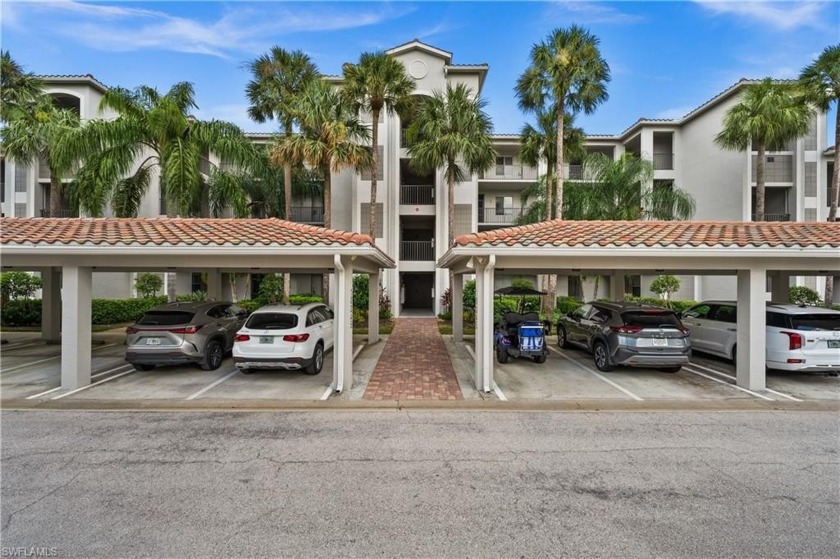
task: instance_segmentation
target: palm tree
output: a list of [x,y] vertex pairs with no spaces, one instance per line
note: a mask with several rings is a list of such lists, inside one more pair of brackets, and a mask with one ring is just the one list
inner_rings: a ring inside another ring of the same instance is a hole
[[[800,85],[804,91],[806,100],[813,104],[823,111],[827,112],[831,104],[840,102],[840,44],[826,47],[822,53],[814,62],[803,69],[799,78]],[[840,110],[835,116],[834,172],[833,172],[828,221],[837,221],[838,198],[840,194]]]
[[42,102],[44,97],[43,82],[33,74],[25,72],[21,66],[13,59],[8,51],[0,51],[0,120],[8,123],[15,119],[32,113],[34,107]]
[[71,110],[59,108],[53,105],[49,97],[43,97],[38,107],[30,107],[24,112],[22,105],[18,106],[19,110],[15,110],[10,121],[0,131],[3,151],[8,158],[26,166],[39,159],[46,161],[50,171],[50,196],[49,201],[50,215],[57,218],[60,214],[63,186],[62,179],[73,167],[82,151],[68,147],[73,136],[78,132],[80,124],[79,114]]
[[[277,138],[270,150],[270,159],[275,163],[283,163],[287,161],[303,161],[317,170],[323,180],[324,216],[324,226],[331,229],[331,172],[337,172],[346,167],[364,167],[370,165],[370,151],[359,143],[369,141],[369,130],[359,120],[357,114],[338,91],[322,79],[309,82],[295,103],[294,115],[301,127],[301,133]],[[323,284],[324,299],[328,299],[328,277],[325,273]]]
[[581,27],[574,25],[566,29],[556,29],[550,33],[546,40],[533,46],[531,53],[531,65],[518,79],[515,89],[520,108],[526,111],[540,113],[552,112],[557,118],[556,152],[554,192],[546,192],[547,207],[552,208],[556,204],[556,215],[547,217],[563,218],[562,205],[555,201],[563,200],[564,124],[567,115],[582,112],[591,114],[599,104],[607,100],[606,84],[610,81],[610,70],[606,61],[602,58],[598,47],[599,39]]
[[[254,60],[249,65],[253,77],[246,87],[246,93],[251,105],[248,111],[251,118],[257,122],[276,120],[280,125],[282,134],[287,138],[292,135],[295,121],[293,108],[299,96],[307,84],[318,78],[318,69],[308,56],[299,50],[289,52],[275,45],[269,53]],[[297,162],[288,160],[282,162],[284,171],[284,212],[281,216],[291,221],[292,193],[292,168]],[[284,305],[289,303],[291,281],[290,274],[284,274]]]
[[798,94],[794,84],[778,82],[769,77],[763,80],[746,86],[741,101],[728,110],[723,121],[723,129],[715,138],[715,143],[723,149],[736,150],[745,150],[752,146],[757,152],[757,163],[755,171],[756,195],[755,220],[764,221],[765,205],[765,170],[766,150],[781,150],[787,142],[802,136],[807,132],[813,110]]
[[381,111],[385,110],[388,114],[403,113],[410,102],[416,84],[406,73],[405,67],[402,63],[382,52],[361,54],[358,64],[345,64],[343,68],[344,78],[343,93],[356,111],[365,111],[371,114],[371,150],[370,233],[371,239],[376,239],[376,216],[378,160],[378,125]]
[[107,90],[100,103],[100,109],[112,109],[120,115],[114,120],[93,120],[83,127],[74,142],[74,147],[95,155],[88,159],[76,179],[75,190],[81,207],[93,215],[101,215],[106,201],[110,199],[117,216],[135,216],[155,170],[159,171],[161,188],[168,206],[184,216],[196,213],[206,189],[212,214],[217,216],[225,206],[233,207],[236,215],[244,215],[247,201],[232,171],[217,166],[206,172],[209,178],[203,179],[201,170],[203,154],[216,153],[225,163],[241,170],[260,166],[259,152],[236,125],[220,121],[199,121],[187,113],[196,107],[192,83],[183,82],[175,85],[164,96],[152,87],[141,86],[133,91],[117,88]]
[[473,96],[472,90],[462,83],[453,86],[448,83],[445,92],[437,91],[429,98],[425,98],[418,108],[417,113],[407,132],[408,150],[412,165],[422,172],[433,172],[443,166],[447,184],[448,200],[448,246],[454,241],[455,183],[463,181],[470,175],[490,168],[495,162],[496,153],[491,143],[492,124],[490,118],[484,111],[485,101]]

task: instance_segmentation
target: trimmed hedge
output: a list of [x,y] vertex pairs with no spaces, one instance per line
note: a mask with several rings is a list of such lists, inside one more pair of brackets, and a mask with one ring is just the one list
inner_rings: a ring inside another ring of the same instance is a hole
[[[102,325],[133,322],[139,319],[146,311],[167,302],[165,296],[138,299],[92,299],[92,324]],[[42,302],[39,298],[29,300],[16,300],[7,302],[0,310],[0,323],[4,326],[40,326],[42,313]]]
[[[318,303],[323,302],[323,297],[319,295],[307,294],[300,294],[296,295],[290,295],[290,305],[302,305],[310,303]],[[248,300],[241,300],[234,303],[250,313],[261,307],[270,304],[261,299],[252,299]]]

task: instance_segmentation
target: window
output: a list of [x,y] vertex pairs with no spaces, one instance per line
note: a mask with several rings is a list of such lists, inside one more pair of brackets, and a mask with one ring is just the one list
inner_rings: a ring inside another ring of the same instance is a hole
[[497,156],[496,159],[496,175],[501,176],[505,176],[505,167],[513,165],[513,156]]
[[251,315],[246,324],[246,328],[253,329],[280,330],[288,330],[296,327],[298,323],[298,318],[296,314],[263,312],[264,313],[255,313]]
[[592,305],[586,304],[575,310],[572,314],[573,317],[579,319],[584,319],[590,312],[592,308]]
[[789,324],[788,317],[780,313],[774,312],[766,312],[766,325],[769,326],[781,328],[790,328]]
[[513,198],[508,196],[495,196],[496,211],[496,215],[499,216],[509,215],[512,214],[513,208]]
[[324,317],[319,313],[317,309],[309,310],[307,317],[306,325],[307,327],[315,325],[323,321]]
[[727,305],[722,305],[717,308],[714,314],[713,319],[721,322],[733,323],[737,323],[737,309],[735,306]]
[[206,314],[212,318],[224,318],[227,314],[228,305],[218,305],[220,306],[215,306],[208,310]]
[[704,319],[708,318],[711,308],[709,305],[699,305],[692,308],[685,312],[685,317],[690,318],[697,318]]

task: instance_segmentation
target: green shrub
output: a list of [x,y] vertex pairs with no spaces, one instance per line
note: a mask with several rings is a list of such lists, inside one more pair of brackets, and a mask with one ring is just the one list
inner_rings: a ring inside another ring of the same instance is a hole
[[42,307],[40,299],[18,299],[8,301],[3,303],[0,315],[0,322],[4,326],[40,326],[42,314]]
[[136,299],[93,299],[92,304],[92,323],[97,325],[102,324],[112,324],[128,322],[133,322],[140,318],[145,312],[153,308],[166,303],[166,296],[160,296],[158,297]]
[[583,303],[570,296],[561,296],[557,297],[556,308],[558,317],[559,319],[559,315],[568,314],[572,313],[583,304]]
[[253,299],[248,300],[241,300],[236,302],[236,304],[245,310],[250,313],[256,310],[263,305],[259,300]]
[[267,274],[262,280],[259,285],[259,290],[257,299],[264,302],[264,304],[275,304],[282,303],[284,295],[284,281],[282,275],[274,274]]
[[176,295],[176,301],[181,302],[202,302],[207,300],[207,292],[199,290],[189,293],[180,294]]
[[476,299],[476,280],[470,280],[465,282],[463,286],[463,305],[465,310],[469,309],[470,310],[475,311]]
[[798,305],[817,306],[822,305],[822,299],[816,291],[806,286],[793,286],[789,288],[790,302]]
[[[649,304],[661,307],[666,308],[666,302],[662,299],[654,297],[637,297],[628,295],[626,298],[627,301]],[[697,302],[693,300],[672,300],[669,307],[677,313],[680,313],[697,304]]]
[[665,306],[670,307],[670,302],[671,294],[679,290],[681,281],[673,275],[660,275],[651,283],[650,287],[651,291],[659,295],[664,295],[665,302]]
[[151,273],[142,273],[137,276],[135,280],[135,288],[142,299],[143,298],[153,297],[157,296],[157,292],[161,290],[163,286],[163,279],[158,275]]
[[41,288],[42,284],[41,278],[25,272],[18,271],[0,272],[0,298],[4,302],[12,300],[27,299],[31,298],[37,290]]
[[441,319],[449,321],[453,320],[452,319],[452,313],[450,310],[446,310],[438,315]]
[[318,303],[323,302],[323,297],[319,295],[309,294],[297,294],[293,295],[290,295],[290,305],[302,305],[310,303]]

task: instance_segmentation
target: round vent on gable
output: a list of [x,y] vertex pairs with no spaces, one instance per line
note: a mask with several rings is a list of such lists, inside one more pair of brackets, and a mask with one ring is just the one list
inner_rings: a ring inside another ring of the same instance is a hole
[[421,60],[413,60],[409,65],[409,74],[415,79],[421,79],[425,77],[428,73],[428,69],[426,64]]

